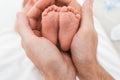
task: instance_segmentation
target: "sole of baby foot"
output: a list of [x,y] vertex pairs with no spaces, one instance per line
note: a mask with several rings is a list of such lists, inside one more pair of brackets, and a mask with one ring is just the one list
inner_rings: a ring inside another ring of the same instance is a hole
[[79,13],[77,12],[78,11],[73,8],[69,6],[67,7],[62,7],[60,11],[59,26],[60,27],[59,30],[60,28],[59,33],[59,39],[60,45],[63,51],[68,51],[70,48],[71,42],[74,36],[77,31],[78,27],[79,27],[80,17]]
[[58,19],[59,21],[59,15],[58,10],[59,8],[57,6],[53,5],[49,7],[43,12],[42,17],[42,36],[46,38],[52,42],[52,43],[57,44],[57,40],[58,30],[59,24],[58,26],[59,22]]

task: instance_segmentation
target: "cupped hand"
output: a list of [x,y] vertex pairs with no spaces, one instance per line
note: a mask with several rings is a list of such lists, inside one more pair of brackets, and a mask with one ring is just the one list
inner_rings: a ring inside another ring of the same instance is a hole
[[86,0],[83,5],[82,10],[82,17],[81,21],[80,28],[74,37],[71,45],[71,50],[73,63],[74,63],[77,70],[79,76],[81,80],[100,80],[98,79],[103,80],[114,80],[100,65],[98,62],[97,57],[97,50],[98,42],[98,38],[95,28],[94,29],[93,13],[92,9],[93,5],[93,0]]
[[[82,12],[82,18],[79,30],[78,31],[74,37],[71,45],[71,51],[75,54],[71,54],[75,57],[77,57],[77,56],[81,58],[79,59],[85,61],[87,60],[90,61],[96,58],[97,47],[98,43],[98,39],[96,31],[94,27],[92,8],[93,3],[92,1],[94,0],[86,0],[84,4],[83,3]],[[76,59],[78,58],[74,58]],[[85,58],[86,60],[84,60]]]
[[[93,75],[95,74],[91,74],[95,72],[92,72],[97,70],[95,70],[96,68],[97,62],[96,55],[97,51],[98,39],[97,34],[94,27],[93,18],[92,7],[93,3],[92,0],[86,0],[84,4],[83,3],[82,12],[82,20],[80,26],[80,28],[74,37],[71,45],[72,58],[75,65],[77,69],[79,75],[82,80],[88,80],[90,78],[86,76],[89,75]],[[95,80],[93,79],[95,78],[91,79],[91,80]],[[91,73],[89,73],[90,71]],[[88,79],[86,79],[87,77]]]
[[[24,49],[25,50],[27,55],[38,68],[41,72],[42,71],[46,79],[56,80],[75,80],[76,74],[74,67],[70,58],[67,54],[62,52],[51,42],[47,39],[41,36],[40,33],[41,33],[40,29],[36,28],[40,25],[38,25],[39,19],[38,19],[41,15],[43,10],[52,3],[50,2],[46,3],[43,5],[42,3],[46,2],[45,0],[41,0],[41,1],[36,2],[31,9],[25,11],[25,9],[29,9],[25,7],[23,12],[18,13],[17,17],[16,28],[17,31],[20,35],[22,39],[22,45]],[[28,5],[31,4],[30,1]]]

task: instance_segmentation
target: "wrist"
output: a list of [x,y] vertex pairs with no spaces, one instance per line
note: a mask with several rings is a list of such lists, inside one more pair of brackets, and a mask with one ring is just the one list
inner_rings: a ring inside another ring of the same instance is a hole
[[59,75],[61,74],[58,75],[54,74],[56,75],[52,75],[52,74],[48,76],[45,76],[45,80],[74,80],[76,79],[72,77],[72,74],[70,77],[69,73],[64,74],[63,72],[63,74]]
[[45,80],[57,80],[55,76],[51,75],[47,76],[45,76]]
[[79,71],[78,74],[81,80],[114,80],[111,75],[104,70],[100,65],[98,62],[96,63],[95,63],[91,65],[86,65],[89,67],[84,67],[83,72]]
[[45,80],[75,80],[76,76],[75,74],[74,76],[75,72],[75,71],[70,69],[69,67],[62,67],[64,68],[59,68],[59,70],[57,71],[48,71],[45,75],[44,73],[45,77]]
[[98,71],[99,69],[98,74],[98,79],[103,80],[114,80],[114,79],[104,68],[99,65]]

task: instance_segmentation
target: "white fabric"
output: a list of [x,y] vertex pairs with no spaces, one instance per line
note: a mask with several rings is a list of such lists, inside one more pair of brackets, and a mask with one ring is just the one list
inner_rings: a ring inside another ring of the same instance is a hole
[[[0,11],[1,9],[0,18],[0,80],[43,80],[42,75],[41,77],[40,73],[35,67],[32,63],[26,56],[24,51],[21,47],[21,41],[20,36],[16,33],[15,33],[13,29],[14,29],[15,15],[17,11],[21,9],[21,5],[22,0],[1,0],[0,3]],[[106,35],[101,26],[97,20],[96,18],[95,20],[95,26],[99,36],[98,56],[98,59],[100,63],[114,78],[119,80],[120,78],[120,62],[120,57],[111,43],[111,42],[107,36]]]
[[120,40],[120,24],[116,26],[115,26],[112,31],[111,34],[111,39],[116,41],[119,40]]
[[98,34],[99,42],[98,49],[97,53],[98,51],[98,59],[101,65],[111,74],[114,78],[119,80],[120,78],[120,68],[119,70],[120,66],[120,56],[118,52],[117,54],[117,52],[109,39],[106,35],[104,31],[101,26],[97,20],[97,19],[94,18],[95,27]]

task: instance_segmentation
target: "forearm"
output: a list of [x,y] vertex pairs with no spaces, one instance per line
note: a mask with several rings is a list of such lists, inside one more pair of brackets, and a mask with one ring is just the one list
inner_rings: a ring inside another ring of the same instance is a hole
[[81,67],[82,70],[80,71],[79,72],[79,76],[81,80],[114,80],[112,76],[103,69],[99,64],[96,64],[92,66],[87,65],[89,66],[87,67],[84,66],[83,70],[82,68]]
[[68,74],[66,73],[67,74],[62,75],[64,74],[58,76],[54,75],[50,76],[46,76],[45,79],[46,80],[75,80],[75,78],[70,78],[73,76],[68,76],[69,72]]
[[45,80],[76,80],[76,75],[74,70],[70,70],[71,67],[63,67],[63,69],[61,69],[58,67],[59,70],[57,71],[58,70],[54,71],[48,71],[45,75],[44,73]]
[[98,80],[115,80],[112,76],[101,67],[100,67],[98,76]]

